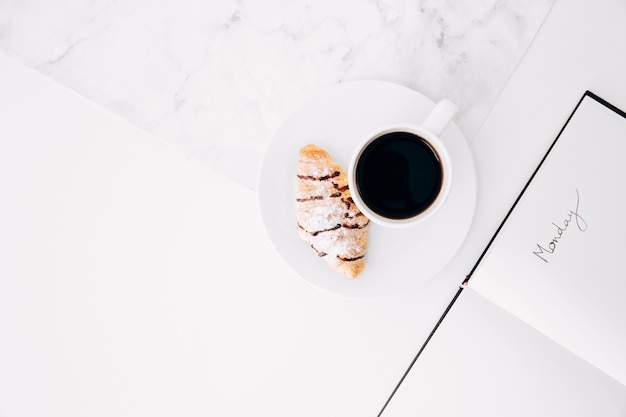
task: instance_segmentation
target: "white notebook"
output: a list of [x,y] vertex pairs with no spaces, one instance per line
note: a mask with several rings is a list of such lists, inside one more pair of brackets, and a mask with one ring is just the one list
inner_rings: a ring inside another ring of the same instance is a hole
[[626,416],[626,272],[623,267],[626,256],[626,114],[590,92],[586,92],[452,302],[436,328],[381,413],[382,417],[415,416]]

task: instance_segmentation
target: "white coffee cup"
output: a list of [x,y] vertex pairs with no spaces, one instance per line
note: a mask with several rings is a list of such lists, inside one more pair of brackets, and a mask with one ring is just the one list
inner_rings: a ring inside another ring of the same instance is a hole
[[449,154],[444,143],[440,140],[440,135],[456,113],[457,107],[451,102],[445,99],[438,103],[422,124],[401,123],[380,127],[373,132],[358,146],[351,159],[348,174],[349,187],[354,201],[361,212],[374,222],[384,226],[397,228],[411,226],[424,221],[436,213],[445,203],[451,188],[453,172]]

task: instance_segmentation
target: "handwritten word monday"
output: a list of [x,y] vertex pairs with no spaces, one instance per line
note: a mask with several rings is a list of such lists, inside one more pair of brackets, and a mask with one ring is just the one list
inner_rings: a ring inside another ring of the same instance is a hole
[[575,225],[578,230],[583,232],[587,230],[587,223],[581,216],[579,212],[580,202],[580,194],[577,188],[576,190],[576,204],[575,209],[569,211],[564,220],[559,224],[553,222],[552,225],[556,228],[554,238],[545,245],[537,244],[537,250],[532,253],[538,257],[538,258],[547,263],[550,256],[554,254],[558,247],[567,230]]

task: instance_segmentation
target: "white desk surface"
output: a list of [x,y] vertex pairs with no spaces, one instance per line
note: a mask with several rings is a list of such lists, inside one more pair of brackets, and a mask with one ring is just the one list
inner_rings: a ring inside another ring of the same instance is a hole
[[476,218],[465,245],[445,270],[419,291],[381,300],[352,300],[320,292],[293,274],[269,245],[258,214],[254,192],[95,105],[66,88],[8,58],[0,57],[0,333],[0,416],[73,415],[375,416],[536,165],[586,88],[621,107],[626,107],[626,57],[624,51],[626,4],[617,0],[573,2],[557,1],[472,144],[478,171],[479,194]]

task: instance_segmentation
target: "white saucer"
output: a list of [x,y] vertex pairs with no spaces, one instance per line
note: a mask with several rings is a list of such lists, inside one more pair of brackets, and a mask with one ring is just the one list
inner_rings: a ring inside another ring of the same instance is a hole
[[298,235],[295,210],[296,167],[300,148],[310,142],[327,150],[336,162],[346,169],[355,148],[376,126],[402,122],[421,123],[436,104],[414,90],[395,84],[377,81],[355,81],[340,84],[322,91],[290,116],[274,135],[264,154],[259,173],[258,196],[262,219],[270,239],[278,253],[294,271],[315,286],[338,295],[365,298],[386,296],[420,286],[437,274],[453,257],[461,246],[469,230],[474,214],[476,199],[476,177],[473,159],[467,142],[455,123],[451,122],[440,136],[448,148],[455,172],[451,191],[445,206],[428,221],[407,229],[388,229],[372,223],[369,229],[369,240],[365,269],[356,279],[351,280],[330,269]]

